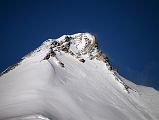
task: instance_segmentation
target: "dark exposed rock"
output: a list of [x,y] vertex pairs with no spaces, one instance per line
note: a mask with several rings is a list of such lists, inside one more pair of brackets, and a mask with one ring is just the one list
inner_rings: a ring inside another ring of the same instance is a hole
[[69,53],[73,56],[76,55],[70,50],[69,49]]
[[59,43],[57,41],[53,41],[51,45],[57,46],[56,45]]
[[68,52],[68,48],[64,47],[63,49],[62,47],[62,51],[66,52],[67,53]]
[[84,63],[86,61],[83,59],[79,59],[79,61]]
[[51,45],[56,46],[60,46],[60,43],[57,41],[53,41]]
[[43,60],[48,60],[50,57],[50,53],[48,53],[44,58]]
[[64,63],[60,62],[61,67],[64,67]]
[[73,37],[66,36],[65,38],[65,42],[69,42],[72,38]]

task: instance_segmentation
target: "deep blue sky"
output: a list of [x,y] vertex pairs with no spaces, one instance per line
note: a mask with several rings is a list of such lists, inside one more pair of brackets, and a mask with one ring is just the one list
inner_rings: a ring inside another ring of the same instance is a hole
[[37,0],[0,0],[0,57],[0,71],[2,71],[11,65],[15,63],[22,57],[29,52],[33,50],[41,44],[45,40],[49,38],[55,38],[59,37],[64,34],[71,34],[79,32],[91,32],[97,36],[100,48],[105,52],[106,52],[113,64],[119,71],[119,73],[128,79],[138,84],[149,86],[159,89],[159,52],[159,4],[158,0],[94,0],[96,1],[90,0],[91,1],[83,0]]

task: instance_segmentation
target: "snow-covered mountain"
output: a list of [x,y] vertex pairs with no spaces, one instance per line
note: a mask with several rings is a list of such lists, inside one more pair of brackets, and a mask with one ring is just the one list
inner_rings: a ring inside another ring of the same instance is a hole
[[29,54],[22,58],[20,62],[10,67],[5,71],[0,74],[0,120],[159,120],[159,92],[151,88],[136,85],[120,76],[116,70],[111,65],[107,56],[103,52],[99,50],[95,37],[89,33],[79,33],[72,35],[65,35],[57,39],[50,39],[46,41],[38,48]]

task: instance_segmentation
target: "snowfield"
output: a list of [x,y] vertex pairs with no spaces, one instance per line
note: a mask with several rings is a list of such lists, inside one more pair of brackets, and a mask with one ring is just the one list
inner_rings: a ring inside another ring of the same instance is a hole
[[72,35],[65,35],[57,39],[50,39],[44,42],[41,46],[31,53],[22,58],[22,59],[19,63],[3,72],[0,76],[0,120],[159,120],[159,92],[151,88],[136,85],[120,76],[112,67],[107,56],[99,50],[94,36],[89,33],[79,33]]

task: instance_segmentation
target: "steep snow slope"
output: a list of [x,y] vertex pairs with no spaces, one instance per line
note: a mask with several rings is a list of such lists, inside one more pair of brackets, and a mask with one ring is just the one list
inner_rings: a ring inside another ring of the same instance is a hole
[[138,86],[122,78],[113,68],[109,62],[108,57],[99,50],[94,36],[88,33],[79,33],[72,35],[65,35],[55,40],[51,39],[44,42],[41,46],[31,53],[27,55],[17,64],[9,68],[0,75],[0,120],[159,120],[159,92],[151,88]]

